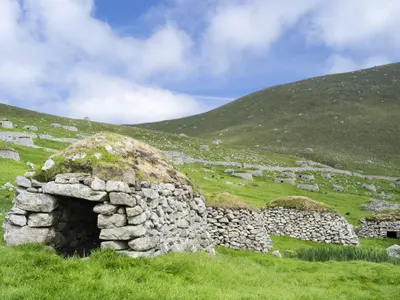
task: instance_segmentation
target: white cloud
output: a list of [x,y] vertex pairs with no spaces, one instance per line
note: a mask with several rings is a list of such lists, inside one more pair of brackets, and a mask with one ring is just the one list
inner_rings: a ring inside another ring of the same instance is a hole
[[337,54],[333,54],[327,61],[328,68],[327,73],[331,74],[348,72],[356,70],[363,69],[390,63],[390,61],[388,58],[379,56],[367,57],[369,58],[356,61],[351,57]]
[[[81,116],[83,112],[94,120],[134,122],[156,120],[181,116],[197,112],[201,109],[193,97],[182,95],[158,88],[151,88],[145,83],[155,76],[166,76],[178,78],[190,70],[189,60],[191,44],[191,39],[172,23],[165,24],[146,38],[123,37],[116,34],[110,26],[92,16],[94,5],[93,1],[87,0],[27,0],[23,1],[3,0],[0,4],[0,72],[0,96],[30,102],[29,106],[34,108],[45,103],[47,111],[54,111],[53,107],[65,106],[61,113],[69,112],[72,116]],[[174,77],[170,74],[180,74]]]
[[206,58],[210,63],[216,73],[222,73],[227,71],[232,65],[237,64],[237,60],[243,55],[261,54],[266,52],[272,44],[280,38],[286,30],[294,26],[304,14],[308,12],[320,0],[312,0],[290,1],[290,3],[280,0],[250,0],[246,1],[221,1],[213,13],[209,16],[209,25],[206,30],[203,45],[203,51]]

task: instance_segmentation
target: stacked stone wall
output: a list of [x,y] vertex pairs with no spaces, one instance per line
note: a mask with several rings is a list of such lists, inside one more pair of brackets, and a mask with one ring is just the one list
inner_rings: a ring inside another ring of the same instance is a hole
[[[55,248],[70,252],[78,248],[85,251],[85,243],[96,242],[93,236],[97,229],[102,248],[111,248],[133,257],[145,256],[152,257],[172,251],[173,252],[206,250],[213,253],[212,240],[207,230],[207,215],[203,196],[192,191],[192,186],[167,183],[153,184],[142,181],[130,186],[126,182],[114,181],[105,181],[95,178],[91,178],[89,174],[59,174],[54,181],[42,184],[30,179],[19,177],[18,195],[14,201],[14,206],[7,216],[3,225],[5,231],[4,238],[7,244],[14,245],[33,242],[46,244]],[[87,219],[73,213],[89,206],[81,202],[90,202],[95,219],[91,221],[96,225],[91,229]],[[33,188],[34,183],[41,188]]]
[[395,237],[400,238],[400,220],[385,220],[379,221],[362,219],[360,221],[360,225],[357,230],[359,237],[388,237],[388,232],[394,234],[390,237]]
[[208,230],[212,237],[215,244],[234,249],[247,249],[262,252],[268,252],[272,247],[272,243],[265,229],[261,215],[257,212],[246,209],[240,209],[236,210],[230,209],[207,207],[207,216]]
[[269,208],[262,211],[264,225],[268,233],[276,235],[287,236],[300,239],[332,244],[355,245],[359,245],[359,240],[352,225],[347,222],[345,218],[339,215],[327,212],[323,213],[303,211],[278,207],[276,208]]

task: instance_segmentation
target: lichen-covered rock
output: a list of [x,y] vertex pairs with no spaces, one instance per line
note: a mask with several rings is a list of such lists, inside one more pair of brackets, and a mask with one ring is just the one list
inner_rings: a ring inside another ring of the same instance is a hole
[[8,218],[8,222],[13,225],[20,226],[25,226],[27,223],[26,217],[23,215],[10,214]]
[[17,185],[25,188],[29,188],[33,186],[32,185],[31,180],[22,176],[17,176],[15,181]]
[[18,152],[13,150],[1,149],[0,150],[0,158],[2,158],[11,159],[16,161],[20,161],[20,157]]
[[27,223],[29,227],[49,227],[54,225],[57,219],[56,220],[57,217],[55,213],[33,213],[29,215],[28,219],[28,223]]
[[35,193],[23,192],[17,196],[14,203],[15,207],[25,211],[36,212],[52,212],[57,208],[58,204],[58,200],[54,196],[50,195]]
[[133,207],[137,204],[136,197],[135,197],[126,193],[118,192],[111,192],[109,195],[111,204],[116,205],[123,205],[131,207]]
[[115,192],[130,193],[131,191],[128,184],[126,182],[118,181],[107,181],[106,186],[106,191],[109,192]]
[[100,239],[105,240],[130,240],[135,238],[144,236],[146,233],[146,229],[144,226],[140,225],[138,226],[128,226],[113,228],[106,229],[102,229],[100,233]]
[[50,244],[54,241],[55,237],[55,230],[52,228],[32,228],[27,226],[21,227],[9,224],[4,226],[5,228],[4,241],[9,245],[19,245],[27,243],[41,243],[46,245]]
[[94,212],[98,214],[109,216],[115,214],[117,210],[117,206],[109,204],[97,204],[93,209]]
[[387,248],[386,251],[388,255],[389,256],[391,257],[400,259],[400,245],[394,244],[396,245],[393,245]]
[[127,225],[127,219],[126,215],[118,214],[114,214],[109,216],[103,215],[99,215],[98,218],[98,224],[97,222],[98,228],[103,229],[119,227],[123,227],[123,226]]

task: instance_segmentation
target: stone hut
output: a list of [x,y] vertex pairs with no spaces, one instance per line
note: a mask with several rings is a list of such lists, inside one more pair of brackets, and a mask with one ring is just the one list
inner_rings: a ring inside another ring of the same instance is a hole
[[288,236],[299,239],[332,244],[353,245],[359,245],[359,240],[352,225],[347,222],[345,218],[339,215],[327,206],[321,203],[312,200],[306,197],[295,196],[277,200],[270,203],[267,208],[262,211],[263,219],[268,233],[276,235]]
[[17,184],[19,185],[13,207],[7,216],[3,225],[5,230],[4,239],[8,245],[17,245],[27,243],[42,243],[52,247],[64,255],[78,254],[86,257],[95,247],[110,248],[133,257],[154,257],[168,252],[195,251],[206,251],[213,253],[212,239],[207,230],[207,216],[203,196],[193,190],[190,183],[186,177],[174,169],[159,151],[139,141],[115,134],[102,133],[78,142],[65,150],[55,154],[45,163],[45,167],[32,178],[18,177]]
[[272,242],[268,235],[263,223],[263,219],[260,213],[257,209],[239,201],[236,197],[227,193],[222,193],[218,195],[218,203],[207,205],[207,214],[208,230],[212,236],[214,244],[234,249],[246,249],[261,252],[268,252],[272,247]]
[[393,209],[391,210],[386,210],[375,213],[374,215],[360,220],[360,225],[358,228],[358,237],[382,237],[395,238],[400,239],[400,209]]

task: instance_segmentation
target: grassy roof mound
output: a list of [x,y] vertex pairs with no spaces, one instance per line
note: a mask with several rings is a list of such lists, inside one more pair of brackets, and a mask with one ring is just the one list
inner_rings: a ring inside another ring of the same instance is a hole
[[218,193],[208,196],[205,197],[207,207],[208,206],[219,208],[236,210],[241,209],[247,209],[253,211],[258,211],[258,209],[250,204],[243,201],[237,196],[231,194],[227,192],[221,192],[223,193]]
[[366,217],[367,220],[372,221],[399,221],[400,219],[400,209],[390,209],[386,210],[383,210],[374,214],[374,215]]
[[178,182],[182,184],[189,184],[188,179],[182,174],[176,170],[160,151],[143,142],[125,136],[107,132],[102,132],[75,143],[66,149],[58,152],[50,157],[55,163],[53,167],[47,170],[42,170],[42,166],[37,168],[35,178],[42,181],[51,181],[57,174],[64,173],[89,173],[99,178],[107,180],[123,180],[125,175],[134,172],[137,179],[155,182]]
[[327,205],[323,203],[315,201],[307,197],[301,196],[289,196],[282,198],[278,199],[271,202],[266,206],[269,208],[280,207],[301,210],[301,211],[320,212],[329,212],[333,213],[335,211]]

